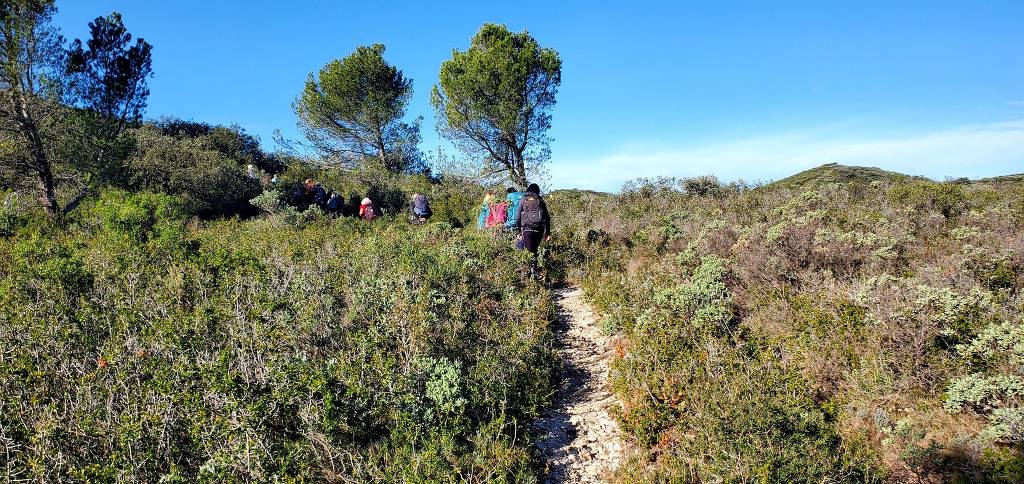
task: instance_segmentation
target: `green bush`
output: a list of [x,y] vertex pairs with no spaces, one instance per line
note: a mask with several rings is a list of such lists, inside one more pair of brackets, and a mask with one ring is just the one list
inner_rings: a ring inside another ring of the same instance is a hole
[[987,439],[1015,444],[1024,444],[1024,354],[1024,324],[1018,321],[994,323],[982,330],[974,340],[956,348],[967,363],[966,370],[975,372],[959,377],[951,382],[946,393],[945,409],[953,413],[969,410],[989,416],[989,424],[981,436]]
[[145,126],[131,131],[137,145],[135,153],[128,159],[129,185],[136,189],[147,190],[181,196],[190,212],[207,217],[213,216],[252,213],[252,206],[247,202],[260,193],[260,181],[246,175],[244,160],[233,159],[208,144],[204,138],[178,138],[162,134],[160,130],[151,126]]
[[440,223],[423,226],[314,217],[299,225],[280,220],[281,215],[249,220],[189,221],[178,197],[109,191],[88,202],[60,229],[28,225],[0,242],[0,446],[8,449],[3,466],[9,476],[33,480],[155,481],[379,481],[532,480],[537,470],[529,453],[529,425],[552,392],[553,347],[549,325],[553,312],[549,291],[522,276],[523,256],[488,236],[459,231]]
[[[618,338],[618,356],[611,372],[616,395],[623,401],[619,422],[640,451],[615,477],[626,482],[954,480],[1012,482],[1020,462],[1019,365],[1003,353],[990,357],[966,349],[987,336],[990,325],[1020,320],[1020,189],[1017,184],[941,183],[870,169],[829,165],[769,185],[720,185],[709,179],[648,179],[626,184],[617,196],[563,190],[550,196],[558,243],[569,247],[560,272],[582,283],[604,330]],[[989,422],[981,436],[971,432],[979,415]],[[873,415],[894,415],[898,427]]]

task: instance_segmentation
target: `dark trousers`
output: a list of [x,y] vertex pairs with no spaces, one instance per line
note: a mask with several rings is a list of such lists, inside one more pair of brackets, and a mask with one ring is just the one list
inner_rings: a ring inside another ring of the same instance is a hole
[[526,230],[522,232],[524,248],[530,252],[536,255],[543,238],[543,233],[536,231]]

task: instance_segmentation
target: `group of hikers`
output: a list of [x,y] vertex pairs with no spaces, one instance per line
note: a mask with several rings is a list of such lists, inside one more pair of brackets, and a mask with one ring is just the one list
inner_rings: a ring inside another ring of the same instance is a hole
[[[492,193],[488,193],[484,198],[478,219],[478,226],[482,229],[492,229],[501,234],[514,239],[516,248],[520,250],[526,250],[536,256],[543,240],[550,240],[551,234],[550,216],[545,201],[541,196],[539,185],[530,183],[524,193],[513,187],[507,188],[504,199],[500,199]],[[297,184],[292,194],[292,204],[299,207],[317,206],[326,213],[340,215],[344,213],[344,200],[337,191],[325,189],[319,182],[308,178],[302,184]],[[417,225],[425,222],[433,215],[426,195],[416,192],[411,198],[409,208],[409,221]],[[357,216],[364,220],[370,221],[384,214],[382,210],[377,208],[369,197],[361,199]]]
[[550,239],[551,229],[550,216],[538,185],[534,183],[529,185],[524,193],[512,187],[507,188],[505,199],[499,200],[492,192],[485,195],[478,219],[478,226],[483,229],[492,229],[516,237],[516,247],[521,250],[526,250],[536,255],[542,241]]
[[[315,205],[325,212],[334,215],[343,215],[345,208],[345,202],[338,191],[325,189],[319,182],[312,179],[307,179],[302,183],[296,185],[292,193],[291,200],[292,204],[303,209]],[[412,198],[410,206],[411,220],[416,223],[421,223],[429,219],[432,214],[425,196],[416,192]],[[374,219],[383,214],[382,210],[377,208],[372,200],[368,197],[364,197],[360,203],[357,215],[361,219],[369,221]]]

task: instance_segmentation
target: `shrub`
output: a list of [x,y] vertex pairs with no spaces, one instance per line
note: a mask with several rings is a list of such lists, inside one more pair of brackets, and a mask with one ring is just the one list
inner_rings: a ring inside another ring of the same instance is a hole
[[248,220],[187,221],[181,200],[173,196],[109,191],[90,201],[60,230],[26,225],[0,243],[0,440],[5,477],[31,480],[214,481],[452,481],[466,478],[505,481],[535,479],[526,427],[550,396],[554,356],[549,326],[553,313],[550,292],[521,275],[522,255],[486,236],[437,224],[424,226],[314,217],[301,224],[281,224],[282,214]]
[[247,176],[242,161],[229,158],[220,151],[207,146],[202,139],[181,139],[163,135],[155,128],[147,126],[134,130],[133,134],[137,143],[137,151],[127,162],[130,173],[130,185],[134,188],[182,196],[190,212],[206,217],[250,213],[252,208],[248,201],[260,193],[260,181]]
[[[995,183],[941,183],[870,169],[828,165],[773,184],[724,186],[702,180],[644,179],[626,184],[618,195],[597,196],[568,190],[549,197],[558,242],[572,247],[563,272],[581,281],[605,331],[619,335],[621,343],[612,374],[615,393],[623,402],[619,423],[641,450],[616,476],[623,481],[803,481],[952,480],[1014,482],[1020,464],[1018,367],[1005,356],[986,357],[962,349],[990,333],[989,326],[1020,319],[1020,180]],[[975,433],[978,416],[989,422],[979,439]],[[898,425],[870,417],[892,414]]]
[[969,410],[989,416],[989,424],[981,436],[992,440],[1015,444],[1024,444],[1024,393],[1024,325],[1018,321],[994,323],[982,330],[974,340],[957,347],[958,352],[968,364],[967,369],[975,372],[953,379],[946,393],[945,409],[953,413]]

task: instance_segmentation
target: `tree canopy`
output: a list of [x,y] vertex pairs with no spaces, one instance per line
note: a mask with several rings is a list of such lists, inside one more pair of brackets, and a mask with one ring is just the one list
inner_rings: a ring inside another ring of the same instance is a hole
[[555,50],[543,47],[526,31],[512,33],[503,25],[487,23],[473,36],[470,48],[465,51],[453,50],[452,58],[442,63],[439,82],[433,89],[431,100],[436,111],[439,131],[470,156],[480,161],[480,170],[484,176],[506,175],[513,182],[521,186],[527,184],[527,176],[542,171],[550,156],[548,130],[551,124],[551,114],[561,77],[561,59]]
[[75,40],[71,45],[68,58],[68,71],[71,75],[72,103],[92,111],[114,122],[113,129],[123,129],[125,123],[140,120],[149,94],[146,80],[151,74],[151,45],[140,38],[131,46],[132,36],[123,25],[121,15],[115,12],[106,17],[99,17],[89,24],[91,38],[84,44],[81,40]]
[[[149,92],[145,82],[151,73],[151,46],[141,39],[129,46],[132,37],[124,27],[118,13],[95,19],[90,25],[90,38],[85,44],[77,39],[67,51],[64,39],[50,23],[56,10],[52,0],[13,0],[0,5],[0,91],[4,99],[0,111],[0,133],[5,164],[15,178],[34,180],[38,197],[47,214],[54,217],[74,207],[86,193],[93,175],[111,175],[120,171],[112,160],[122,160],[127,154],[127,141],[121,137],[127,125],[140,120]],[[57,180],[78,185],[79,192],[62,209],[58,201]]]
[[305,86],[294,106],[299,122],[299,126],[313,145],[330,160],[338,164],[350,165],[373,158],[393,172],[405,171],[416,160],[420,120],[409,123],[402,121],[412,92],[412,80],[405,77],[400,70],[386,61],[383,56],[386,47],[380,44],[359,47],[347,57],[331,61],[316,74],[310,74]]

